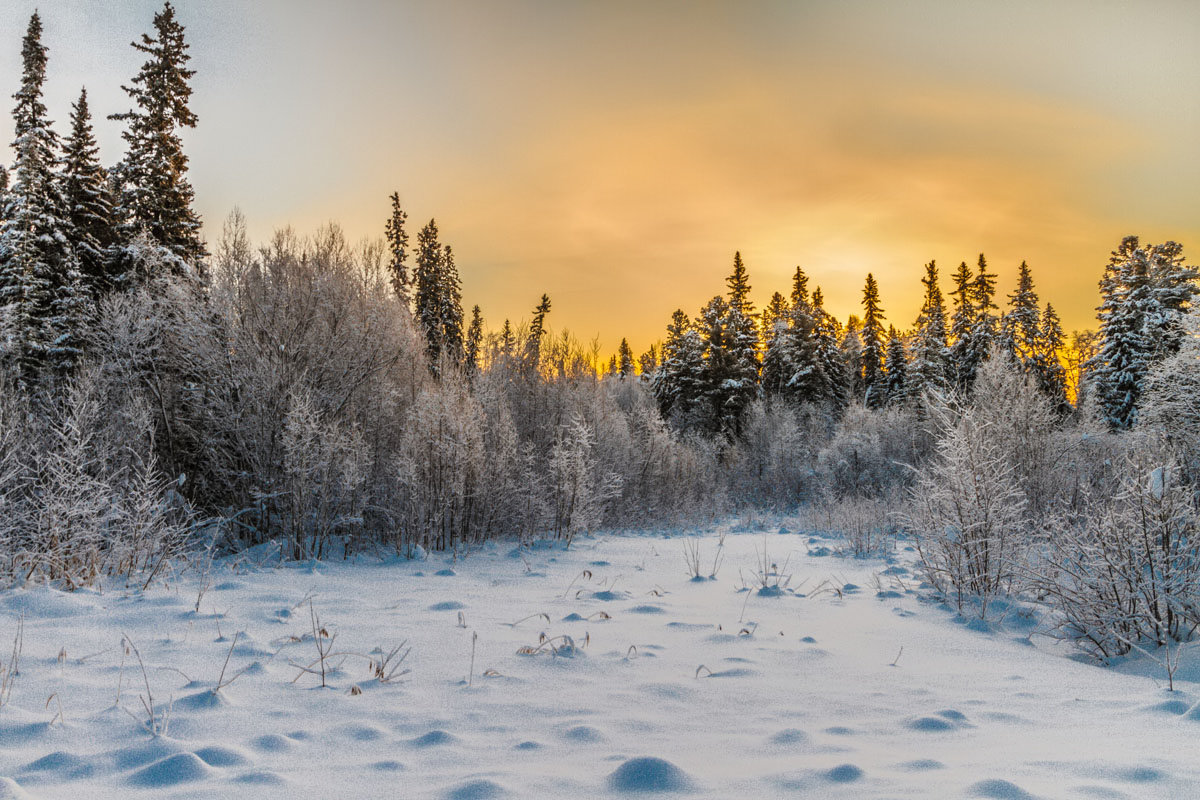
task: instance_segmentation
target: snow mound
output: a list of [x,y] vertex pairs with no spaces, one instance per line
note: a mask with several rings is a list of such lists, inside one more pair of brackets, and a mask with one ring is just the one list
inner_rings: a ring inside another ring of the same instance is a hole
[[209,777],[211,773],[209,766],[194,753],[178,753],[147,766],[130,776],[129,783],[136,786],[148,788],[159,788],[200,781]]
[[837,766],[827,772],[826,777],[830,782],[839,783],[850,783],[860,780],[864,775],[863,770],[856,765],[847,763]]
[[426,748],[446,745],[454,743],[457,739],[453,735],[441,730],[432,730],[412,740],[410,744],[414,747],[421,748]]
[[598,729],[588,726],[582,725],[570,728],[563,733],[563,738],[569,741],[581,743],[597,743],[605,741],[604,735]]
[[443,601],[429,606],[428,610],[433,611],[452,611],[465,609],[466,607],[463,603],[456,601]]
[[4,777],[0,777],[0,800],[35,800],[34,796],[23,789],[16,782],[10,778]]
[[638,757],[626,761],[609,776],[609,787],[615,791],[626,793],[645,793],[690,791],[694,785],[690,777],[671,762],[655,757]]
[[235,749],[217,745],[197,749],[194,754],[210,766],[219,767],[241,766],[249,763],[250,759],[243,753]]
[[448,791],[445,796],[449,800],[492,800],[508,796],[508,792],[500,785],[492,781],[484,779],[477,779],[462,784]]
[[967,794],[972,797],[987,798],[991,800],[1036,800],[1035,796],[1028,793],[1012,782],[1001,779],[989,779],[972,784],[967,790]]

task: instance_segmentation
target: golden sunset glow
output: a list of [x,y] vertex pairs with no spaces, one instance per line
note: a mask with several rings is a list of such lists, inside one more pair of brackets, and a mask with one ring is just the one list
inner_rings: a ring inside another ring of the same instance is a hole
[[[691,313],[722,287],[736,248],[744,254],[759,307],[802,265],[840,318],[857,311],[864,275],[875,273],[889,322],[906,329],[916,316],[922,264],[936,258],[945,280],[955,265],[985,252],[1007,295],[1020,260],[1030,263],[1042,299],[1056,304],[1068,329],[1093,326],[1097,283],[1109,252],[1124,234],[1182,241],[1192,262],[1200,251],[1200,7],[1193,3],[422,3],[177,3],[194,45],[196,131],[187,134],[198,204],[211,242],[232,206],[241,206],[258,241],[283,224],[305,232],[333,219],[353,238],[381,235],[390,192],[397,190],[416,225],[434,217],[457,255],[466,305],[481,304],[489,328],[527,316],[543,291],[554,299],[551,322],[612,350],[624,335],[638,352],[658,338],[675,307]],[[51,55],[46,99],[60,127],[79,85],[86,82],[98,117],[128,106],[118,88],[137,65],[137,53],[112,43],[133,40],[158,3],[149,1],[112,10],[87,2],[57,4],[44,36]],[[11,45],[0,51],[0,74],[14,87],[19,65],[15,42],[35,3],[18,0],[0,12]],[[118,123],[99,122],[103,159],[114,162],[120,151]]]

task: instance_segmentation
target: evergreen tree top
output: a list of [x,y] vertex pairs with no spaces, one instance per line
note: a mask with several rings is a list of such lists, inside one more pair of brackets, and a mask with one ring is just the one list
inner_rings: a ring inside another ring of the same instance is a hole
[[791,302],[793,307],[809,304],[809,295],[807,287],[809,279],[800,266],[797,266],[793,278],[793,282],[791,296]]
[[[174,126],[195,127],[198,120],[187,104],[193,92],[189,82],[196,72],[185,67],[190,58],[184,36],[184,27],[176,20],[174,7],[167,1],[161,11],[155,14],[152,24],[157,35],[143,34],[140,41],[130,43],[135,49],[150,56],[129,86],[122,86],[123,90],[133,98],[157,128]],[[129,120],[142,115],[132,111],[113,115],[112,119]]]
[[35,123],[50,124],[44,120],[47,110],[41,100],[46,74],[48,48],[40,41],[43,30],[39,14],[35,11],[31,17],[22,44],[22,58],[23,68],[20,88],[13,96],[17,103],[14,109],[16,135],[19,140]]
[[729,290],[730,304],[745,316],[750,316],[752,312],[752,306],[749,301],[750,286],[747,271],[739,251],[735,252],[733,271],[726,281]]

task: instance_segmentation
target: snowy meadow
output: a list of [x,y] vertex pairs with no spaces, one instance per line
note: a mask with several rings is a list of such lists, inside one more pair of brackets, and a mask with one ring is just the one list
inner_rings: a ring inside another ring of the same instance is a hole
[[206,573],[172,576],[144,592],[109,584],[69,593],[52,588],[13,589],[0,595],[6,637],[24,617],[20,675],[0,712],[5,797],[306,797],[371,795],[438,798],[686,796],[1088,798],[1188,797],[1200,792],[1200,771],[1187,745],[1200,722],[1195,665],[1184,656],[1182,689],[1168,693],[1160,666],[1143,656],[1109,669],[1072,657],[1071,648],[1041,635],[1042,610],[1015,603],[996,622],[965,624],[944,606],[925,600],[911,545],[879,558],[854,558],[843,539],[804,531],[801,520],[782,518],[685,532],[586,537],[570,546],[487,544],[463,559],[440,556],[309,563],[282,562],[266,549],[216,561]]

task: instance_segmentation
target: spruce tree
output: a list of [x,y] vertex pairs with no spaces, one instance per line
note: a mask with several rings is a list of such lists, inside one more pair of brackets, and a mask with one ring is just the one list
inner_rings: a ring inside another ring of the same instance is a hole
[[187,177],[189,158],[184,154],[179,130],[196,127],[197,117],[188,106],[192,92],[190,81],[196,73],[186,66],[190,58],[182,27],[169,1],[153,19],[154,35],[145,34],[131,46],[149,57],[129,86],[121,87],[136,104],[136,109],[109,117],[128,123],[122,136],[127,144],[126,154],[115,170],[119,194],[119,209],[127,241],[142,229],[164,250],[176,270],[186,272],[189,266],[204,275],[203,260],[207,254],[200,237],[201,220],[192,207],[194,191]]
[[505,319],[502,328],[499,339],[499,348],[500,354],[506,362],[513,357],[515,352],[516,339],[509,319]]
[[950,293],[954,300],[955,308],[951,320],[950,336],[951,341],[949,354],[954,375],[955,387],[961,392],[966,391],[974,382],[975,368],[971,361],[972,345],[972,333],[975,328],[975,310],[973,289],[974,278],[968,265],[964,260],[959,266],[953,278],[954,288]]
[[860,334],[861,322],[857,316],[852,315],[848,318],[844,332],[839,344],[840,355],[847,378],[846,386],[847,394],[847,400],[862,400],[865,396],[867,388],[863,381],[861,366],[863,346]]
[[887,397],[883,368],[885,345],[885,336],[882,323],[885,318],[880,302],[878,284],[869,272],[863,294],[864,319],[861,333],[862,347],[860,359],[860,372],[865,389],[864,401],[867,406],[873,408],[881,407],[886,401]]
[[547,294],[543,294],[539,303],[535,309],[533,319],[530,326],[529,336],[526,342],[526,348],[524,358],[527,370],[534,372],[538,369],[540,363],[541,349],[541,342],[545,332],[545,318],[551,308],[550,298]]
[[1050,400],[1056,411],[1066,413],[1069,409],[1065,370],[1062,363],[1061,354],[1065,337],[1059,318],[1052,305],[1047,303],[1041,317],[1039,328],[1039,336],[1035,344],[1034,353],[1030,361],[1030,369],[1034,376],[1038,387]]
[[658,367],[658,351],[656,345],[651,344],[648,350],[638,358],[638,363],[640,375],[642,381],[651,381],[654,377]]
[[480,305],[474,305],[472,311],[472,318],[467,333],[464,348],[464,367],[469,376],[477,373],[480,367],[480,361],[483,339],[483,320]]
[[436,220],[432,220],[418,233],[414,273],[415,290],[414,305],[414,318],[425,339],[427,351],[432,369],[436,372],[439,359],[444,348],[441,289],[442,283],[440,275],[443,257]]
[[439,317],[443,354],[454,363],[461,363],[463,357],[464,337],[463,326],[464,318],[461,300],[461,284],[451,247],[444,245],[438,267],[438,287]]
[[630,378],[634,377],[635,371],[634,356],[632,350],[626,338],[622,338],[619,346],[617,355],[618,361],[618,374],[623,378]]
[[109,270],[111,255],[110,249],[116,242],[114,203],[106,170],[99,164],[98,149],[93,130],[86,89],[82,89],[78,102],[72,105],[71,133],[66,143],[63,161],[63,183],[66,205],[71,225],[71,239],[83,278],[95,299],[114,288]]
[[885,402],[889,405],[902,405],[908,401],[911,389],[908,378],[908,366],[904,343],[894,326],[889,328],[888,342],[886,350],[885,369]]
[[950,365],[947,338],[946,314],[943,295],[940,288],[936,261],[929,261],[925,267],[925,276],[920,280],[925,289],[922,307],[916,322],[916,330],[913,343],[913,359],[909,373],[910,393],[917,397],[922,397],[928,392],[941,392],[946,388],[950,375]]
[[681,429],[692,427],[697,421],[697,411],[701,398],[704,363],[703,341],[687,316],[681,309],[673,314],[662,349],[662,358],[652,380],[652,388],[662,417]]
[[1031,360],[1038,351],[1041,318],[1039,298],[1034,288],[1031,272],[1026,262],[1022,261],[1019,269],[1017,287],[1014,293],[1008,297],[1010,310],[1005,316],[1006,338],[1010,339],[1012,352],[1018,365],[1028,368]]
[[787,301],[779,292],[775,292],[767,306],[760,315],[761,323],[760,339],[765,344],[769,344],[775,334],[777,326],[787,327],[789,321],[790,307]]
[[752,324],[733,304],[718,296],[712,299],[702,311],[700,325],[704,348],[704,365],[702,395],[706,426],[711,433],[735,437],[740,432],[743,413],[757,392],[757,359]]
[[841,327],[838,321],[824,309],[822,292],[818,286],[812,293],[811,307],[815,323],[817,358],[828,383],[828,401],[835,413],[840,413],[845,407],[849,393],[849,374],[840,348]]
[[22,43],[23,73],[14,113],[16,137],[12,145],[15,156],[13,185],[7,190],[0,229],[0,346],[8,360],[15,361],[24,377],[32,380],[48,368],[62,375],[76,364],[81,353],[83,329],[87,315],[87,299],[75,254],[69,239],[70,227],[63,190],[54,169],[59,160],[59,140],[52,128],[42,98],[47,62],[47,49],[41,42],[42,28],[39,15],[34,12]]
[[390,197],[391,203],[391,214],[385,225],[385,236],[389,252],[388,270],[394,292],[406,308],[410,301],[410,289],[407,262],[409,237],[405,226],[408,215],[401,207],[398,192],[394,192]]
[[974,385],[974,378],[979,368],[996,348],[999,336],[999,320],[993,312],[999,310],[994,301],[997,275],[989,272],[985,256],[981,253],[978,258],[977,271],[971,286],[970,297],[973,307],[974,318],[966,354],[967,362],[965,368],[968,379],[966,385],[967,390]]
[[749,299],[749,294],[751,290],[747,271],[739,251],[736,251],[734,259],[733,272],[726,280],[729,291],[730,305],[738,310],[745,318],[753,318],[753,306]]

